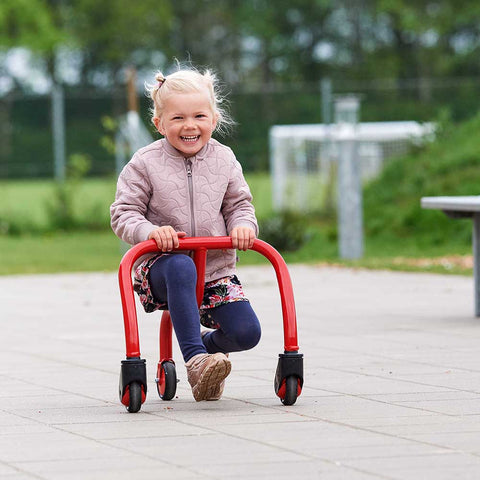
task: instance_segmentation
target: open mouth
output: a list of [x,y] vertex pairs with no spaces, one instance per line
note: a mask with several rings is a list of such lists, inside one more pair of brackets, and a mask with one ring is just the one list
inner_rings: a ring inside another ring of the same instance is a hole
[[189,143],[193,143],[199,139],[200,137],[200,135],[196,135],[194,136],[182,136],[180,137],[182,141]]

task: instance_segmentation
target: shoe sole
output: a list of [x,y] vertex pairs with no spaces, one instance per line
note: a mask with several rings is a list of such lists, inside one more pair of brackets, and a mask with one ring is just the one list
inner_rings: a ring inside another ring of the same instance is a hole
[[200,401],[212,398],[215,394],[218,394],[218,389],[221,382],[231,373],[231,362],[223,355],[215,356],[211,362],[202,373],[199,380],[192,390],[193,395],[196,401]]

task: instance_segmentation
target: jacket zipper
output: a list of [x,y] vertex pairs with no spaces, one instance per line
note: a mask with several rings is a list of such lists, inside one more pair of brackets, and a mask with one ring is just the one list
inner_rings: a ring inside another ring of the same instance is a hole
[[195,226],[194,202],[193,197],[193,188],[192,167],[192,163],[190,159],[185,158],[185,167],[186,167],[188,187],[190,200],[191,222],[191,236],[196,237]]

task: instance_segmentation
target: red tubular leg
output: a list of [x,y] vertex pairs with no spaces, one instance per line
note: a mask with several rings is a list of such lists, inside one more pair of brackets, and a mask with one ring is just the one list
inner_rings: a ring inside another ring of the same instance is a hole
[[276,249],[267,243],[257,239],[255,241],[252,249],[265,256],[271,263],[275,270],[281,298],[282,311],[283,317],[284,339],[284,348],[285,352],[295,352],[299,350],[297,335],[297,329],[296,314],[292,284],[288,269],[283,258]]
[[135,358],[140,357],[140,351],[137,319],[131,274],[135,260],[145,253],[154,252],[158,250],[154,240],[150,240],[136,245],[126,252],[120,264],[118,276],[119,280],[119,285],[123,312],[125,333],[126,345],[126,354],[127,358]]
[[196,295],[197,303],[199,307],[202,304],[204,291],[205,277],[207,248],[200,248],[195,251],[194,260],[197,272]]
[[173,357],[172,352],[172,324],[169,312],[165,310],[162,315],[160,327],[159,343],[160,347],[160,362],[172,360]]

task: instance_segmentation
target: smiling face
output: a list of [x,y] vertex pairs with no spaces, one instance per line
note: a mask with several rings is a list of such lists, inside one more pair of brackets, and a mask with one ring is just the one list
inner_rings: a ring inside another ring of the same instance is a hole
[[166,98],[164,103],[164,107],[161,118],[155,118],[154,121],[156,127],[159,132],[166,137],[170,144],[183,154],[187,158],[196,155],[206,144],[209,141],[217,123],[217,117],[212,110],[207,93],[197,92],[189,93],[173,94]]

